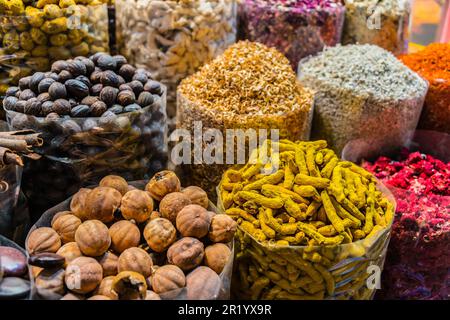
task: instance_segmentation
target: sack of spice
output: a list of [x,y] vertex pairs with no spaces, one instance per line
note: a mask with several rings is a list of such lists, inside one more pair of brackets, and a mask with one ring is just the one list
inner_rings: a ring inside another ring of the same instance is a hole
[[242,0],[238,7],[238,38],[262,43],[270,47],[274,47],[284,54],[289,60],[293,69],[297,70],[298,62],[303,58],[321,51],[326,46],[333,46],[340,42],[344,20],[345,7],[339,2],[331,0]]
[[388,152],[392,149],[408,143],[416,128],[421,112],[428,86],[427,82],[403,64],[389,52],[377,46],[371,45],[348,45],[328,48],[316,56],[304,59],[299,65],[298,77],[302,84],[316,91],[312,133],[312,138],[328,140],[330,146],[339,154],[347,143],[352,140],[361,139],[369,144],[375,154],[382,154]]
[[409,27],[411,11],[411,6],[409,0],[345,0],[345,6],[346,7],[344,28],[342,36],[342,43],[346,45],[349,44],[370,44],[377,45],[395,54],[406,53],[408,48],[409,34]]
[[[382,279],[382,289],[376,294],[379,299],[418,299],[422,300],[437,299],[448,299],[449,294],[448,280],[450,265],[450,135],[427,131],[417,131],[411,144],[391,156],[382,156],[372,161],[363,160],[363,167],[370,171],[388,187],[394,195],[397,201],[397,208],[392,229],[392,236]],[[359,148],[354,147],[348,150],[343,157],[353,160],[363,158]]]
[[83,188],[71,198],[46,211],[29,233],[26,247],[30,257],[32,280],[32,299],[140,300],[201,300],[228,299],[233,261],[233,246],[232,241],[237,224],[229,217],[217,211],[216,207],[209,201],[205,191],[195,186],[181,188],[179,179],[173,172],[165,170],[157,173],[150,181],[135,181],[129,183],[119,176],[106,176],[101,181],[99,187]]
[[423,77],[429,82],[429,87],[421,117],[419,121],[419,129],[434,130],[450,133],[450,43],[435,43],[429,45],[422,50],[418,52],[400,56],[400,60],[406,65]]
[[[311,91],[301,86],[292,70],[286,57],[273,48],[269,48],[262,44],[246,41],[241,41],[227,49],[222,55],[203,67],[195,74],[183,80],[178,88],[177,95],[177,129],[186,129],[195,139],[196,125],[200,121],[204,132],[210,129],[218,129],[225,139],[231,132],[245,140],[246,129],[254,130],[256,141],[260,129],[267,134],[266,138],[271,136],[270,129],[279,130],[279,137],[294,140],[308,140],[310,132],[313,108],[313,95]],[[219,163],[205,164],[192,163],[183,166],[189,178],[207,191],[211,199],[215,199],[215,189],[223,172],[230,166],[226,164],[227,155],[231,150],[224,148],[222,155],[224,161]],[[203,141],[203,148],[215,142]],[[222,145],[216,144],[220,150]]]
[[40,133],[45,143],[36,151],[43,156],[41,160],[26,164],[23,179],[23,189],[30,202],[30,206],[36,215],[70,196],[83,185],[97,183],[105,174],[116,173],[130,180],[146,178],[165,167],[167,159],[166,95],[165,87],[153,79],[147,70],[132,67],[123,56],[113,56],[103,53],[98,53],[88,58],[82,57],[66,60],[59,60],[52,64],[51,71],[45,73],[37,72],[19,81],[19,87],[10,87],[3,102],[9,126],[16,130],[28,128]]
[[367,171],[348,161],[341,161],[323,140],[308,142],[293,142],[286,139],[278,142],[268,141],[259,149],[255,149],[249,162],[242,167],[233,168],[226,171],[218,188],[219,201],[218,208],[238,221],[234,278],[232,282],[232,290],[238,297],[248,299],[368,299],[372,297],[383,266],[396,204],[388,190]]
[[28,1],[22,0],[0,0],[0,37],[2,41],[0,45],[0,76],[2,80],[0,87],[0,96],[4,95],[9,86],[18,84],[20,79],[37,71],[44,71],[49,69],[52,62],[61,59],[66,59],[78,56],[86,56],[95,52],[108,51],[108,30],[106,5],[97,0],[87,0],[80,3],[70,0],[55,1],[39,0]]
[[199,67],[208,62],[220,54],[230,45],[236,41],[236,5],[235,0],[176,0],[172,1],[150,0],[116,0],[117,32],[117,43],[118,51],[129,59],[132,63],[149,69],[152,73],[156,80],[160,81],[168,87],[168,115],[171,120],[176,117],[176,88],[181,80],[197,71]]

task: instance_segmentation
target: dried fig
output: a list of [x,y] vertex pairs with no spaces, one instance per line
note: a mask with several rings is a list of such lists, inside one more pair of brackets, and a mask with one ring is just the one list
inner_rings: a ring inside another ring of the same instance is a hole
[[131,190],[126,193],[123,197],[121,203],[121,207],[120,207],[123,217],[128,220],[132,219],[139,223],[143,222],[149,219],[150,215],[153,210],[153,200],[147,192],[140,190]]
[[132,271],[137,272],[141,274],[145,277],[150,276],[152,271],[151,268],[153,264],[152,260],[149,255],[146,251],[140,248],[134,247],[136,248],[131,248],[127,249],[119,256],[118,263],[118,269],[119,273],[123,271]]
[[140,232],[138,227],[132,222],[126,220],[122,220],[113,224],[109,229],[109,233],[111,237],[111,246],[114,251],[118,253],[122,253],[125,250],[132,247],[138,247],[140,240]]
[[123,178],[119,176],[115,175],[108,175],[101,179],[99,186],[104,187],[110,187],[115,189],[120,192],[122,196],[126,194],[128,190],[128,185],[127,181]]
[[225,214],[217,214],[212,217],[209,233],[209,239],[214,242],[219,242],[226,243],[230,242],[233,238],[237,228],[237,224],[232,218]]
[[84,205],[86,201],[86,198],[91,189],[85,188],[81,188],[78,192],[73,195],[70,205],[70,208],[71,212],[83,221],[87,219],[88,219]]
[[178,178],[174,172],[169,170],[165,170],[155,174],[148,183],[145,188],[147,192],[149,192],[153,199],[160,201],[167,194],[174,192],[179,192],[181,189],[181,184]]
[[179,267],[184,271],[189,271],[200,265],[203,259],[204,253],[204,246],[202,242],[195,238],[190,237],[186,237],[181,239],[176,242],[168,249],[167,253],[168,263],[173,264]]
[[80,219],[74,215],[70,214],[66,214],[57,218],[52,224],[53,229],[61,236],[62,243],[66,243],[75,241],[75,233],[77,229],[82,223]]
[[156,270],[152,276],[151,281],[153,291],[159,294],[179,289],[185,287],[186,283],[185,275],[182,270],[178,267],[174,265],[166,265],[160,267]]
[[208,267],[200,266],[191,272],[186,278],[186,290],[187,288],[186,298],[189,300],[217,300],[222,284],[219,276],[213,270]]
[[207,209],[209,205],[209,200],[207,194],[202,188],[195,186],[190,186],[188,187],[183,189],[181,192],[187,196],[190,200],[192,204],[196,204],[201,206]]
[[82,223],[78,228],[75,234],[75,240],[79,247],[82,253],[87,256],[91,256],[95,257],[104,254],[108,249],[111,243],[111,239],[108,228],[101,221],[97,220],[89,220]]
[[187,196],[180,192],[173,192],[164,196],[159,205],[159,210],[162,216],[163,217],[169,220],[174,224],[176,223],[176,219],[178,214],[183,208],[191,203]]
[[204,259],[205,265],[209,267],[213,270],[218,274],[220,274],[231,256],[231,252],[230,248],[226,245],[222,243],[216,243],[205,248],[205,254]]
[[140,274],[136,272],[130,271],[123,271],[114,277],[112,288],[113,292],[117,294],[120,300],[140,300],[145,299],[146,296],[147,286],[145,278]]
[[101,265],[94,259],[90,257],[80,257],[75,259],[67,265],[65,276],[65,283],[68,289],[76,293],[84,294],[93,291],[101,282],[103,278],[103,273]]
[[168,220],[164,218],[156,218],[148,222],[144,230],[144,237],[147,243],[152,250],[156,252],[162,252],[166,250],[176,239],[176,230],[172,223]]
[[122,196],[120,192],[115,189],[108,187],[96,187],[89,192],[86,197],[86,200],[84,204],[84,208],[86,215],[89,219],[96,219],[106,223],[111,222],[114,218],[114,213],[116,209],[120,207],[121,200]]
[[[208,233],[211,222],[211,217],[205,208],[199,205],[192,204],[184,207],[178,214],[176,218],[176,227],[183,237],[190,237],[201,238],[207,235]],[[170,195],[169,193],[163,200]]]
[[27,240],[27,246],[29,254],[41,252],[50,252],[55,253],[61,246],[61,240],[57,232],[51,228],[47,227],[42,227],[36,229],[32,231]]

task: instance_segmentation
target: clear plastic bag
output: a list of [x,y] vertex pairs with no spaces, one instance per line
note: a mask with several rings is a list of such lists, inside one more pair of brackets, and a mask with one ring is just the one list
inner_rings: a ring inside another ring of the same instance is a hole
[[[231,292],[236,298],[256,300],[260,299],[271,300],[275,299],[288,300],[318,300],[327,299],[346,300],[350,299],[365,300],[373,298],[382,270],[391,233],[391,224],[370,238],[361,240],[351,243],[332,246],[279,246],[272,244],[260,242],[239,227],[235,239],[235,259]],[[395,205],[394,196],[379,182],[378,187],[389,200]],[[224,210],[219,192],[218,210]],[[315,256],[316,263],[304,258]]]
[[92,117],[82,118],[68,118],[62,117],[55,119],[42,118],[7,110],[7,120],[11,129],[28,128],[41,133],[45,144],[36,151],[43,156],[41,160],[26,163],[23,180],[23,189],[30,202],[30,206],[35,215],[39,215],[48,208],[62,201],[74,193],[82,186],[96,183],[104,176],[110,174],[118,174],[129,180],[133,180],[147,178],[166,167],[167,157],[167,129],[165,105],[166,99],[165,93],[155,103],[140,110],[127,113],[96,118]]
[[79,56],[85,56],[97,52],[108,51],[108,22],[106,5],[98,2],[85,1],[81,4],[76,4],[72,1],[61,1],[58,5],[51,1],[33,1],[13,0],[7,2],[3,0],[0,6],[0,36],[2,40],[0,47],[0,76],[2,80],[0,86],[0,95],[4,94],[10,85],[17,85],[20,78],[27,76],[37,71],[44,71],[49,70],[51,63],[56,60]]
[[329,0],[321,1],[315,7],[308,2],[271,0],[242,0],[238,7],[238,32],[239,38],[260,42],[268,46],[277,48],[281,52],[290,60],[293,70],[297,69],[298,62],[303,58],[321,51],[326,46],[333,46],[340,43],[344,21],[345,7],[338,2]]
[[345,3],[346,10],[344,28],[342,38],[342,44],[373,44],[381,47],[396,54],[406,53],[408,49],[409,35],[409,28],[411,9],[409,1],[405,0],[346,0]]
[[[382,279],[382,290],[378,291],[377,298],[382,299],[419,299],[423,300],[436,299],[448,299],[450,294],[448,285],[450,265],[450,196],[435,194],[430,194],[394,187],[387,182],[386,185],[397,200],[397,209],[392,228],[392,235]],[[404,146],[411,152],[419,151],[432,156],[446,163],[450,162],[450,135],[433,131],[420,130],[415,132],[412,142]],[[375,161],[379,153],[370,158],[367,151],[368,143],[357,141],[350,142],[343,150],[342,158],[358,163],[365,160]],[[392,153],[383,155],[396,159],[400,152],[399,148]],[[415,188],[420,191],[421,186],[418,184]]]
[[236,5],[234,0],[192,0],[184,1],[138,0],[116,0],[117,28],[117,44],[119,52],[128,58],[131,63],[139,67],[145,67],[151,71],[155,79],[168,86],[168,115],[171,119],[175,117],[176,111],[176,88],[181,80],[193,73],[200,67],[221,53],[236,40]]
[[[231,273],[233,268],[234,248],[233,243],[230,243],[231,249],[231,254],[229,259],[223,270],[219,276],[220,280],[221,280],[220,287],[212,288],[208,295],[210,300],[226,300],[230,298]],[[61,211],[70,210],[70,204],[71,198],[70,198],[46,211],[30,230],[29,234],[38,227],[50,227],[52,218],[55,214]],[[186,288],[170,291],[160,295],[163,300],[186,300],[186,296],[187,292]],[[58,295],[52,295],[44,297],[40,296],[34,284],[34,277],[31,275],[32,290],[30,299],[35,300],[49,299],[54,300],[59,300],[62,296]],[[146,182],[144,181],[133,181],[129,184],[139,189],[144,189]],[[219,213],[218,209],[210,201],[208,210]]]

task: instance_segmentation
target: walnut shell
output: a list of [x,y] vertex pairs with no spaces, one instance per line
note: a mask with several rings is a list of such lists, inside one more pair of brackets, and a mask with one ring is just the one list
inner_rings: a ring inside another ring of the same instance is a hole
[[159,209],[161,216],[169,220],[174,224],[176,223],[176,218],[179,212],[186,206],[192,204],[187,196],[180,192],[174,192],[166,195],[161,201],[159,205]]
[[75,259],[69,263],[66,269],[65,279],[65,283],[68,289],[76,293],[84,294],[93,291],[101,282],[103,278],[103,273],[101,265],[93,258],[89,257],[80,257]]
[[82,253],[79,248],[77,243],[75,242],[70,242],[65,244],[55,253],[65,258],[65,265],[63,266],[66,266],[72,261],[77,258],[82,256]]
[[87,194],[84,205],[84,209],[88,219],[95,219],[105,223],[110,222],[114,219],[114,213],[116,209],[120,207],[121,200],[122,196],[120,192],[115,189],[108,187],[96,187]]
[[209,205],[209,200],[206,192],[201,188],[197,186],[189,186],[180,191],[187,196],[190,200],[192,204],[196,204],[201,206],[207,209]]
[[132,222],[126,220],[122,220],[113,224],[109,229],[109,233],[111,237],[111,247],[115,252],[120,253],[129,248],[138,246],[140,241],[140,232],[138,227]]
[[153,210],[153,200],[147,192],[140,190],[131,190],[126,193],[123,197],[120,209],[121,209],[122,215],[125,219],[130,220],[132,219],[139,223],[143,222],[149,219],[151,214]]
[[34,253],[43,252],[49,252],[56,253],[61,246],[61,241],[60,237],[56,231],[51,228],[47,227],[42,227],[36,229],[32,231],[27,240],[27,245],[28,251],[30,255]]
[[120,192],[123,197],[128,190],[128,185],[127,181],[123,178],[119,176],[115,175],[108,175],[101,179],[100,183],[99,181],[99,186],[104,187],[110,187],[115,189]]
[[70,209],[73,214],[83,221],[87,219],[88,219],[88,217],[84,206],[86,201],[87,196],[91,190],[92,189],[86,188],[80,188],[78,192],[74,194],[71,200],[70,205]]
[[189,271],[200,265],[203,259],[204,253],[204,246],[202,242],[195,238],[190,237],[186,237],[181,239],[176,242],[168,249],[167,253],[168,263],[173,264],[179,267],[184,271]]
[[103,272],[103,276],[113,276],[117,275],[118,271],[117,272],[118,258],[114,253],[108,251],[100,257],[96,257],[96,259],[100,264],[102,266]]
[[164,218],[155,218],[147,223],[146,227],[144,229],[144,237],[147,243],[152,250],[156,252],[162,252],[166,250],[176,239],[176,230],[172,223],[168,220]]
[[206,209],[199,205],[192,204],[186,206],[181,210],[179,212],[176,219],[176,227],[183,237],[194,237],[199,239],[207,235],[208,233],[211,222],[211,217],[208,213]]
[[114,292],[112,290],[112,285],[114,280],[114,276],[107,276],[102,280],[100,284],[94,292],[94,295],[100,295],[108,297],[113,300],[118,300],[118,295]]
[[148,253],[144,250],[140,248],[134,247],[136,248],[131,248],[127,249],[119,256],[118,263],[118,272],[127,271],[132,271],[137,272],[141,274],[145,277],[151,276],[153,263],[151,258]]
[[53,225],[55,221],[55,220],[64,215],[73,215],[73,212],[69,211],[59,211],[61,212],[57,212],[53,217],[51,221],[51,226],[53,229]]
[[41,298],[49,300],[53,300],[58,299],[65,294],[64,281],[65,272],[64,269],[45,269],[41,271],[35,280],[35,284],[37,292]]
[[108,249],[111,243],[111,239],[108,228],[101,221],[97,220],[89,220],[82,223],[78,228],[75,234],[75,240],[79,247],[81,251],[84,255],[93,257],[100,256],[105,253]]
[[178,267],[174,265],[167,265],[159,267],[152,276],[151,280],[152,290],[159,294],[185,287],[186,283],[185,275],[182,270]]
[[53,229],[58,233],[61,238],[63,244],[64,243],[73,242],[75,238],[75,233],[77,229],[82,223],[80,219],[74,215],[70,214],[64,214],[57,218],[52,224]]
[[146,295],[147,287],[146,280],[143,275],[139,273],[131,271],[123,271],[114,277],[112,288],[113,292],[117,294],[120,300],[140,300],[145,299]]
[[217,299],[222,286],[222,283],[219,276],[213,270],[208,267],[204,266],[200,266],[191,272],[186,278],[186,298],[189,300],[215,300]]
[[226,243],[231,242],[233,238],[237,228],[237,224],[232,218],[225,214],[217,214],[212,217],[209,233],[208,235],[210,240],[214,242],[219,242]]
[[204,263],[218,274],[220,274],[224,268],[228,261],[231,255],[231,251],[229,247],[222,243],[216,243],[205,248]]
[[166,195],[173,192],[179,192],[181,189],[181,185],[180,181],[174,172],[169,170],[165,170],[155,174],[148,183],[145,188],[146,191],[149,192],[153,199],[160,201]]

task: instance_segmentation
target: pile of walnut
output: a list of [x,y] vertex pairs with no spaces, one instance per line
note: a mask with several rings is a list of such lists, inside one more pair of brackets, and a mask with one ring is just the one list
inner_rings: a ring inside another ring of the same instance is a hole
[[[104,300],[115,299],[152,300],[181,298],[194,299],[216,299],[223,283],[219,276],[231,256],[230,243],[236,230],[236,223],[226,215],[208,211],[209,200],[206,193],[199,187],[191,186],[182,190],[177,176],[172,171],[163,171],[156,174],[145,187],[145,191],[137,189],[118,176],[107,176],[100,181],[99,187],[92,189],[82,188],[72,198],[69,211],[59,212],[52,218],[51,227],[41,227],[31,232],[27,240],[27,249],[30,255],[29,261],[33,268],[36,290],[40,297],[47,298]],[[158,201],[159,211],[153,211]]]

